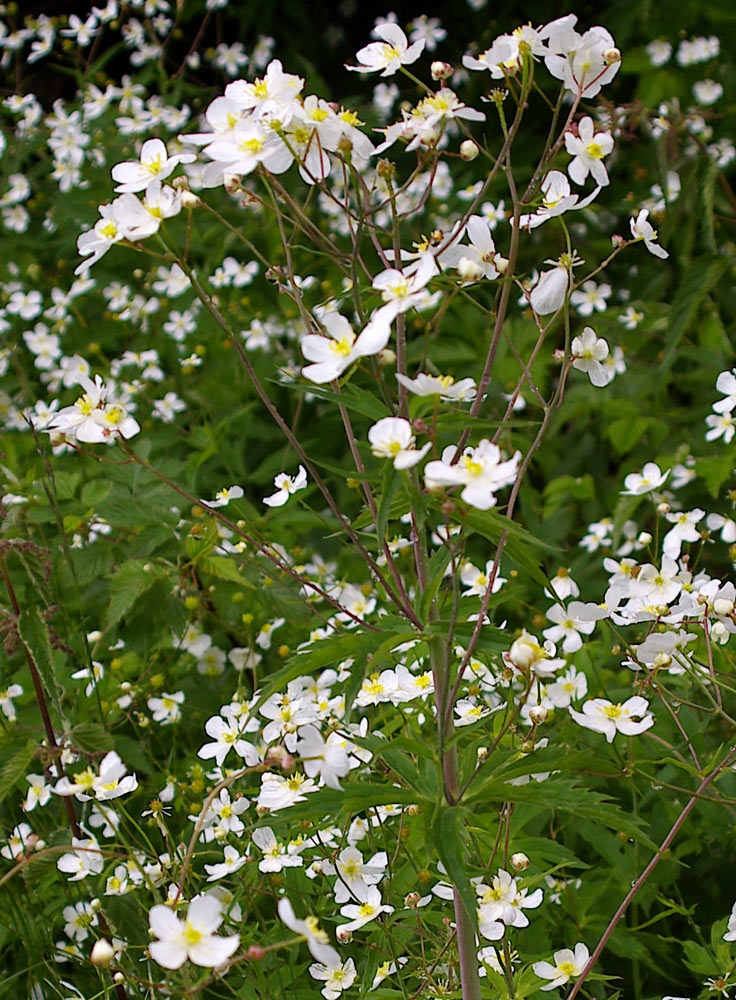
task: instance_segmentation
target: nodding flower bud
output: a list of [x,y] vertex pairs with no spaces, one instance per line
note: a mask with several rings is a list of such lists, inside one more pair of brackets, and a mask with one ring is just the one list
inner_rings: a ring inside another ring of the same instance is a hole
[[489,750],[487,746],[482,746],[477,748],[476,753],[477,759],[479,763],[483,762],[487,760],[490,754]]
[[346,930],[344,926],[338,926],[335,933],[338,941],[344,944],[349,943],[352,939],[352,931]]
[[473,161],[479,154],[480,150],[477,144],[473,140],[467,139],[461,143],[459,150],[461,158],[466,161]]
[[671,508],[670,504],[663,501],[657,505],[657,514],[664,515],[670,512]]
[[712,626],[711,631],[711,637],[722,644],[728,641],[729,634],[724,624],[720,621],[716,621]]
[[181,194],[181,204],[186,208],[195,208],[201,205],[201,198],[196,194],[188,190],[183,190]]
[[407,894],[404,900],[405,907],[410,908],[416,908],[416,907],[420,900],[420,894],[417,892],[412,892]]
[[621,53],[619,49],[615,47],[605,50],[602,54],[604,60],[608,65],[612,65],[621,61]]
[[116,952],[110,942],[103,938],[95,942],[90,955],[90,960],[92,964],[102,967],[108,967]]
[[256,945],[252,945],[246,950],[245,957],[246,959],[252,961],[259,961],[263,959],[266,953],[263,947]]
[[241,176],[233,173],[225,173],[223,177],[223,185],[227,193],[231,195],[237,193],[240,188],[241,180]]
[[437,60],[432,62],[430,69],[432,79],[436,81],[449,79],[448,78],[454,74],[454,67],[449,63]]
[[515,873],[519,873],[527,869],[530,864],[530,860],[526,854],[520,852],[512,855],[510,859],[510,864]]
[[716,615],[723,616],[729,616],[733,614],[734,608],[734,602],[730,600],[722,598],[717,598],[713,604],[713,608]]
[[546,721],[548,714],[548,709],[542,705],[537,705],[530,708],[529,713],[529,718],[534,726],[544,723]]
[[625,238],[615,233],[611,238],[612,245],[617,249],[621,248],[625,246],[626,242]]
[[639,534],[637,541],[642,545],[648,545],[652,540],[652,535],[648,532],[644,531]]
[[395,364],[396,360],[396,353],[390,348],[384,348],[378,353],[377,357],[378,363],[382,366],[387,366]]

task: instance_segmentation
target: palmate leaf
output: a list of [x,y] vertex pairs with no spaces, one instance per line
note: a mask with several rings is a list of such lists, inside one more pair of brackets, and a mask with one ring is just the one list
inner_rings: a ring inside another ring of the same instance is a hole
[[29,771],[36,749],[36,743],[32,740],[28,740],[19,747],[8,757],[9,748],[4,743],[0,751],[5,763],[0,771],[0,801],[2,801],[20,780],[24,778]]

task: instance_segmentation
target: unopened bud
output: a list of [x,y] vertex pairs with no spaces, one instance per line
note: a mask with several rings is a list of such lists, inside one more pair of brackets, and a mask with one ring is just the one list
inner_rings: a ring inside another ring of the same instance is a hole
[[670,512],[671,508],[670,504],[663,501],[657,505],[657,514],[664,515]]
[[513,870],[517,873],[524,871],[530,866],[530,860],[526,854],[520,852],[512,855],[510,859],[510,864]]
[[713,607],[716,614],[720,616],[730,616],[734,610],[734,602],[730,600],[722,598],[717,598],[714,602]]
[[344,944],[349,943],[352,939],[352,931],[348,930],[343,926],[336,927],[336,937],[339,942]]
[[110,942],[103,938],[96,941],[92,949],[90,956],[91,963],[97,966],[104,967],[108,966],[114,957],[115,951]]
[[515,640],[511,647],[508,656],[509,660],[520,670],[528,670],[534,662],[538,660],[541,652],[539,646],[533,641],[532,637],[525,635]]
[[493,259],[493,263],[497,271],[501,274],[505,274],[506,270],[507,270],[509,261],[505,258],[499,254],[496,254]]
[[611,238],[611,241],[614,248],[618,249],[622,247],[626,244],[625,238],[618,234],[614,234]]
[[527,754],[533,752],[535,748],[535,744],[533,740],[525,740],[520,746],[519,748],[522,754]]
[[385,159],[380,159],[376,169],[379,177],[388,180],[393,178],[396,172],[396,165],[389,160]]
[[660,652],[654,657],[653,664],[654,668],[657,669],[666,668],[670,666],[672,662],[671,656],[664,652]]
[[263,947],[256,945],[250,945],[246,951],[245,956],[246,960],[253,961],[259,961],[263,959],[266,953]]
[[382,366],[387,366],[395,364],[396,360],[396,353],[390,348],[384,348],[378,353],[377,357],[378,363]]
[[454,67],[449,63],[437,60],[432,62],[430,69],[432,79],[436,81],[449,79],[448,78],[454,74]]
[[720,621],[716,621],[711,628],[711,637],[722,644],[728,641],[728,632],[724,624]]
[[125,979],[124,973],[118,972],[113,976],[113,982],[118,985],[123,983]]
[[266,762],[276,765],[287,771],[291,770],[294,766],[294,758],[283,746],[279,745],[267,749],[266,757]]
[[546,721],[548,714],[548,709],[542,705],[535,705],[529,711],[529,718],[534,726],[544,723]]
[[225,173],[223,177],[223,185],[227,193],[233,195],[239,191],[241,180],[241,175],[230,173]]
[[477,748],[476,752],[476,756],[479,763],[484,762],[488,759],[489,755],[489,750],[487,746],[482,746]]
[[201,205],[201,200],[199,196],[193,192],[186,190],[181,193],[181,203],[184,208],[195,208]]
[[609,65],[612,65],[621,61],[621,53],[619,49],[615,47],[606,50],[602,53],[604,61]]
[[652,535],[648,532],[644,531],[639,534],[637,541],[642,545],[648,545],[652,540]]
[[420,815],[421,811],[420,806],[414,803],[408,805],[405,811],[407,815],[411,816],[415,816]]
[[181,192],[189,190],[189,181],[187,175],[178,176],[171,181],[171,186],[176,190]]
[[561,348],[557,348],[553,353],[553,361],[558,364],[564,362],[565,358],[565,351]]
[[415,908],[419,902],[420,898],[420,894],[417,892],[411,892],[405,896],[404,903],[405,907],[410,908]]
[[474,141],[467,139],[461,143],[459,151],[462,159],[466,161],[471,161],[478,157],[480,151],[478,146]]

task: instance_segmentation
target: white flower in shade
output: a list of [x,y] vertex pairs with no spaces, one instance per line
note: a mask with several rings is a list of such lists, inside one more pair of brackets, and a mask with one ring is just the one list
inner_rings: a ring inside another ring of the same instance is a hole
[[181,720],[181,706],[185,700],[185,693],[180,691],[171,694],[164,692],[160,697],[153,697],[148,699],[147,706],[152,715],[153,721],[165,725],[172,724]]
[[429,462],[424,470],[425,484],[429,490],[456,485],[464,486],[460,497],[469,505],[482,510],[488,510],[496,504],[494,492],[515,482],[521,453],[517,451],[510,459],[504,460],[499,448],[487,439],[482,439],[475,448],[467,448],[456,463],[452,464],[456,451],[455,446],[449,446],[443,451],[442,460]]
[[224,857],[222,862],[214,865],[209,865],[205,864],[204,867],[209,876],[207,880],[209,882],[215,881],[233,873],[245,864],[248,860],[245,855],[239,855],[237,851],[234,847],[227,845],[224,849]]
[[549,315],[557,312],[564,304],[570,285],[570,271],[565,265],[559,265],[547,271],[543,272],[529,295],[529,303],[534,311],[539,315]]
[[61,871],[69,874],[69,881],[79,881],[91,874],[99,874],[104,866],[104,858],[99,849],[99,844],[95,838],[80,838],[72,837],[72,852],[64,854],[57,860],[57,868]]
[[151,139],[142,144],[139,161],[128,161],[118,164],[112,168],[112,179],[119,183],[115,190],[122,193],[143,191],[153,180],[162,180],[168,177],[179,163],[191,163],[196,159],[195,155],[188,153],[181,153],[169,157],[165,143],[159,139]]
[[297,772],[292,773],[288,777],[267,772],[263,776],[257,803],[257,808],[275,811],[288,807],[305,799],[307,795],[318,790],[318,786],[312,779],[306,778],[304,774]]
[[709,428],[705,435],[706,441],[712,441],[722,437],[727,445],[733,438],[736,431],[736,424],[730,411],[720,413],[710,414],[704,419]]
[[588,196],[581,201],[579,195],[572,194],[570,184],[564,173],[556,170],[550,170],[545,176],[541,184],[542,204],[535,213],[522,215],[519,219],[519,226],[523,229],[533,229],[540,226],[550,219],[561,215],[570,210],[580,210],[588,206],[597,196],[600,191],[600,185]]
[[609,347],[604,338],[598,338],[592,327],[585,327],[581,335],[573,339],[571,346],[571,350],[573,361],[572,366],[578,370],[585,372],[594,386],[599,387],[607,385],[612,379],[615,374],[605,362],[609,354]]
[[632,235],[635,241],[643,241],[648,251],[655,256],[661,259],[667,259],[669,256],[668,252],[656,242],[658,238],[657,232],[648,221],[649,210],[643,208],[638,214],[636,219],[630,219],[630,224]]
[[552,76],[563,81],[564,86],[574,94],[588,99],[596,96],[602,87],[611,81],[620,68],[621,60],[613,38],[607,30],[599,26],[592,27],[582,35],[574,30],[576,15],[566,15],[546,25],[539,33],[541,39],[547,42],[547,53],[543,59]]
[[568,166],[568,174],[575,183],[583,185],[589,173],[600,187],[609,185],[609,178],[603,160],[613,149],[614,141],[611,135],[605,132],[596,132],[592,118],[585,116],[578,124],[578,135],[570,131],[565,133],[565,143],[567,152],[574,157]]
[[327,933],[319,927],[318,921],[315,916],[308,916],[303,920],[297,919],[292,904],[287,898],[281,898],[278,904],[279,917],[286,926],[295,933],[303,937],[312,956],[318,963],[331,967],[340,964],[339,953],[330,945]]
[[295,747],[295,753],[301,758],[305,773],[311,778],[318,777],[328,786],[334,789],[340,790],[339,778],[346,776],[350,769],[350,762],[345,748],[338,743],[329,744],[324,741],[321,735],[315,727],[311,725],[301,726],[298,732],[299,737]]
[[541,978],[551,980],[539,989],[543,991],[549,991],[567,983],[572,979],[580,975],[590,956],[588,948],[582,943],[577,943],[574,950],[564,949],[554,953],[554,965],[545,961],[534,963],[533,968],[534,973]]
[[252,744],[243,739],[243,729],[241,723],[226,709],[223,716],[213,716],[205,723],[205,732],[215,741],[202,746],[198,751],[198,756],[202,759],[209,759],[214,758],[217,766],[221,766],[228,753],[232,750],[245,761],[247,766],[253,766],[259,762],[258,752]]
[[338,876],[334,884],[335,901],[339,906],[352,900],[364,901],[367,897],[368,889],[381,881],[388,863],[387,852],[377,852],[368,862],[364,862],[362,853],[352,845],[343,849],[337,857],[334,865],[328,861],[323,862],[323,870],[326,875]]
[[490,886],[482,882],[475,885],[476,893],[479,898],[478,915],[480,933],[489,940],[498,940],[504,935],[506,925],[521,928],[529,926],[529,921],[523,910],[540,906],[543,900],[543,893],[541,889],[537,889],[529,895],[527,889],[519,890],[515,879],[505,870],[499,869]]
[[488,222],[482,216],[472,215],[468,220],[466,229],[471,245],[466,245],[454,243],[440,255],[439,260],[443,266],[457,268],[461,277],[467,280],[496,279],[505,267],[506,262],[497,254]]
[[270,827],[261,827],[254,830],[252,836],[252,841],[264,855],[259,864],[259,870],[264,873],[271,873],[280,872],[287,867],[303,867],[303,860],[300,853],[307,844],[303,843],[291,842],[287,845],[278,841]]
[[453,376],[435,376],[424,373],[418,374],[413,380],[404,375],[398,372],[395,379],[410,392],[419,396],[439,395],[442,400],[463,402],[473,400],[476,395],[476,382],[471,378],[465,378],[455,383]]
[[736,903],[734,903],[728,922],[727,930],[723,937],[724,941],[736,941]]
[[36,836],[29,824],[22,822],[13,829],[6,844],[0,850],[0,856],[10,860],[17,860],[21,858],[31,846],[38,842]]
[[349,957],[346,962],[342,963],[338,960],[338,964],[328,965],[318,963],[312,964],[309,968],[310,975],[317,980],[325,982],[325,987],[320,991],[327,1000],[338,1000],[342,991],[349,988],[356,979],[357,971],[353,959]]
[[402,271],[395,268],[389,268],[378,274],[373,281],[373,288],[380,291],[385,304],[376,311],[370,323],[389,324],[400,314],[414,307],[420,307],[426,296],[425,288],[430,279],[437,273],[437,266],[434,257],[430,252],[420,256],[418,265],[410,270]]
[[556,650],[553,642],[547,641],[542,647],[535,636],[523,630],[521,635],[514,642],[508,652],[502,655],[505,662],[525,674],[532,672],[542,679],[551,678],[562,668],[566,665],[566,659],[554,657]]
[[51,786],[46,783],[44,775],[32,774],[28,774],[26,779],[30,786],[27,793],[26,798],[22,804],[22,807],[25,812],[30,812],[38,805],[42,807],[49,801],[51,794]]
[[661,40],[655,40],[647,44],[646,51],[649,57],[652,66],[657,67],[664,65],[669,61],[672,53],[672,46],[669,41]]
[[410,45],[406,35],[397,24],[388,22],[375,27],[373,33],[380,41],[370,43],[359,50],[356,54],[357,66],[346,65],[348,70],[364,73],[381,71],[382,76],[394,75],[401,65],[411,64],[419,58],[425,46],[425,38],[420,38]]
[[719,400],[713,404],[712,409],[718,413],[730,412],[736,408],[736,369],[720,372],[717,379],[716,388],[720,393],[724,394],[724,398]]
[[367,889],[364,901],[357,904],[349,904],[340,908],[341,915],[349,918],[349,922],[338,926],[338,935],[357,930],[378,917],[383,913],[393,913],[394,907],[382,903],[380,892],[375,886],[371,886]]
[[220,507],[228,505],[231,501],[242,498],[244,494],[242,487],[235,485],[228,488],[224,488],[218,491],[213,500],[206,501],[202,501],[210,507]]
[[0,709],[8,720],[12,722],[16,719],[17,715],[16,709],[13,700],[23,694],[23,689],[21,685],[17,684],[13,684],[4,689],[0,689]]
[[696,82],[693,86],[693,93],[698,103],[707,106],[713,104],[720,99],[724,92],[721,84],[711,79]]
[[607,308],[607,300],[610,296],[612,291],[611,286],[607,284],[598,285],[594,280],[584,281],[581,288],[574,290],[570,297],[570,302],[581,316],[590,316],[595,311],[604,312]]
[[149,946],[151,957],[161,966],[168,969],[178,969],[188,960],[198,966],[216,968],[225,963],[239,946],[239,936],[219,937],[215,934],[223,921],[222,904],[213,894],[196,896],[189,904],[185,920],[180,920],[168,905],[155,905],[149,913],[149,924],[151,932],[158,939]]
[[307,473],[303,466],[300,465],[296,476],[292,477],[285,473],[278,474],[273,481],[277,492],[263,499],[263,503],[271,507],[276,507],[283,506],[288,500],[291,495],[307,487]]
[[697,508],[688,512],[671,512],[665,515],[667,520],[674,525],[664,537],[662,545],[664,554],[674,560],[679,558],[683,541],[696,542],[700,540],[700,533],[696,525],[706,515],[703,510]]
[[626,476],[624,482],[625,489],[619,492],[623,495],[638,496],[658,489],[664,484],[670,473],[670,469],[663,473],[656,463],[650,462],[645,464],[641,474],[637,473],[632,473]]
[[557,604],[552,606],[547,613],[547,618],[554,623],[550,628],[545,629],[543,633],[547,639],[555,643],[563,642],[562,648],[565,653],[572,653],[581,648],[582,644],[580,633],[587,635],[591,634],[595,627],[595,622],[577,617],[576,613],[584,607],[581,602],[572,601],[566,610],[562,605]]
[[588,701],[583,705],[582,713],[569,708],[570,715],[579,725],[605,735],[608,742],[613,742],[616,734],[621,733],[628,736],[637,735],[654,726],[654,718],[648,710],[649,704],[643,697],[634,696],[622,704],[614,704],[604,699],[599,698]]
[[80,801],[88,801],[93,796],[99,801],[106,801],[134,791],[138,786],[136,774],[127,775],[127,768],[116,751],[111,751],[101,761],[98,775],[89,767],[75,775],[72,780],[65,776],[54,786],[53,791],[57,794],[65,796],[75,795]]
[[431,441],[421,449],[414,449],[415,439],[409,420],[401,418],[386,417],[375,423],[368,431],[368,437],[373,455],[392,459],[394,467],[399,470],[409,469],[418,463],[431,448]]
[[[481,570],[468,561],[464,562],[461,568],[460,578],[463,585],[469,589],[464,590],[462,596],[484,596],[493,570],[494,560],[492,559],[486,562],[485,570]],[[493,582],[492,593],[496,593],[508,581],[497,572]]]

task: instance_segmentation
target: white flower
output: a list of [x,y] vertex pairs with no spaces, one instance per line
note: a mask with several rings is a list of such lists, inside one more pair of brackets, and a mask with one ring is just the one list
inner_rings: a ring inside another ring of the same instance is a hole
[[665,40],[655,40],[646,45],[646,51],[653,67],[659,67],[666,64],[670,59],[672,52],[672,44]]
[[329,944],[327,933],[320,928],[316,917],[310,915],[303,920],[296,918],[292,904],[288,899],[282,898],[278,904],[279,917],[286,926],[295,933],[304,937],[310,952],[317,962],[330,967],[340,964],[339,953]]
[[533,310],[539,315],[549,315],[557,312],[564,303],[568,292],[570,281],[570,271],[565,265],[559,265],[547,271],[543,272],[529,295],[529,302]]
[[595,311],[604,312],[607,308],[607,300],[610,296],[612,291],[611,286],[607,284],[598,285],[595,281],[589,280],[584,282],[580,288],[573,291],[570,297],[570,303],[576,308],[579,315],[588,317]]
[[318,384],[324,384],[337,378],[359,358],[376,354],[385,348],[390,338],[390,321],[376,314],[357,337],[347,319],[338,313],[330,310],[314,310],[329,336],[309,334],[300,341],[301,350],[307,360],[313,363],[304,367],[301,373],[308,379]]
[[721,84],[711,79],[696,82],[693,86],[693,93],[698,103],[707,106],[716,102],[723,94],[723,88]]
[[666,515],[666,519],[675,526],[665,535],[662,545],[664,554],[675,560],[679,558],[682,541],[693,542],[700,540],[700,534],[695,525],[706,515],[702,509],[697,508],[689,512],[671,512]]
[[298,732],[299,737],[295,747],[295,752],[302,760],[305,773],[311,778],[318,777],[328,786],[334,789],[340,790],[339,778],[343,777],[348,774],[350,767],[348,755],[344,747],[337,743],[326,743],[316,728],[311,725],[301,726]]
[[340,912],[344,916],[350,918],[348,923],[339,925],[337,934],[355,931],[374,920],[383,913],[393,913],[393,907],[382,903],[380,892],[374,885],[367,888],[365,900],[357,904],[349,904],[341,907]]
[[626,476],[624,482],[625,489],[619,492],[623,495],[638,496],[660,488],[668,478],[670,471],[662,472],[656,463],[650,462],[645,464],[641,474],[637,473],[632,473]]
[[554,953],[554,966],[546,961],[534,963],[533,968],[534,973],[541,978],[547,979],[551,981],[539,989],[543,991],[551,990],[563,985],[581,974],[590,956],[588,948],[582,943],[577,943],[574,952],[570,949],[564,949]]
[[205,864],[204,867],[209,876],[207,881],[212,882],[235,872],[246,863],[248,859],[245,855],[239,855],[237,851],[234,847],[227,845],[224,849],[224,857],[222,862],[214,865],[209,865]]
[[277,492],[268,497],[263,499],[264,503],[271,507],[283,506],[292,494],[307,487],[307,473],[303,466],[300,465],[296,476],[292,477],[285,473],[281,473],[275,477],[274,482]]
[[424,373],[418,374],[413,380],[400,373],[396,373],[396,378],[406,389],[416,395],[421,396],[439,395],[442,400],[463,402],[473,400],[476,395],[476,384],[472,378],[465,378],[455,383],[453,376],[435,376]]
[[724,940],[729,941],[736,941],[736,903],[734,903],[728,922],[727,930],[723,937]]
[[543,634],[549,640],[555,643],[563,641],[562,649],[566,653],[572,653],[581,648],[583,641],[579,634],[590,635],[595,627],[595,622],[578,617],[584,605],[580,602],[572,601],[567,609],[558,604],[552,606],[547,613],[547,618],[555,624],[544,630]]
[[372,453],[378,457],[392,458],[395,469],[402,470],[409,469],[418,463],[431,448],[431,442],[427,443],[421,450],[414,449],[415,438],[408,419],[387,417],[378,421],[369,429],[368,434]]
[[550,219],[563,214],[570,210],[580,210],[588,206],[597,196],[600,191],[600,186],[596,187],[592,193],[580,201],[580,195],[572,194],[568,179],[562,171],[552,170],[545,175],[541,185],[542,203],[538,210],[533,214],[526,214],[519,217],[519,226],[523,229],[533,229],[540,226]]
[[186,917],[182,922],[167,905],[155,905],[149,913],[149,924],[151,932],[158,939],[149,946],[151,957],[161,966],[168,969],[178,969],[188,959],[197,966],[215,968],[226,962],[239,946],[239,936],[217,937],[216,932],[223,920],[222,905],[214,895],[201,895],[194,898],[189,904]]
[[95,774],[91,767],[73,776],[73,781],[65,776],[59,780],[52,790],[57,794],[67,796],[74,795],[81,801],[89,801],[92,795],[99,801],[106,801],[134,791],[139,785],[135,774],[127,775],[127,768],[116,751],[110,751],[100,763],[99,774]]
[[[588,701],[584,704],[582,712],[577,712],[570,708],[570,715],[579,725],[605,735],[608,742],[612,743],[617,732],[630,736],[639,734],[654,726],[654,718],[648,710],[649,704],[643,697],[635,696],[620,704],[614,704],[604,699],[599,698]],[[639,717],[638,722],[634,717]]]
[[393,75],[401,65],[411,64],[418,59],[425,46],[425,38],[421,37],[410,46],[406,36],[399,26],[393,23],[385,23],[376,27],[373,32],[381,41],[370,43],[359,50],[356,55],[359,65],[345,67],[349,70],[365,73],[381,71],[382,76]]
[[573,339],[571,346],[571,351],[573,359],[573,367],[586,373],[594,386],[601,387],[607,385],[612,379],[615,373],[605,362],[609,354],[609,347],[604,338],[598,338],[592,327],[585,327],[581,335]]
[[592,118],[585,116],[578,124],[578,136],[571,132],[565,132],[566,151],[575,158],[568,164],[568,174],[575,183],[583,185],[589,173],[600,187],[609,185],[609,178],[603,160],[613,149],[614,141],[611,135],[605,132],[596,132]]
[[469,505],[486,511],[496,504],[495,491],[515,482],[521,455],[518,451],[509,459],[503,460],[500,449],[488,439],[482,439],[475,448],[467,448],[456,463],[452,463],[457,448],[449,446],[443,451],[442,460],[428,463],[424,470],[425,484],[429,490],[447,486],[463,485],[461,497]]
[[92,838],[80,838],[72,837],[72,844],[73,851],[62,855],[57,862],[57,867],[60,871],[70,874],[69,881],[78,881],[85,878],[90,874],[99,874],[104,866],[104,859],[96,839]]
[[642,209],[638,214],[636,219],[630,219],[630,224],[632,235],[636,241],[643,241],[647,250],[655,256],[661,259],[667,259],[669,256],[668,252],[657,243],[658,234],[647,220],[650,212],[646,209]]
[[357,971],[353,959],[349,957],[344,964],[338,958],[337,964],[324,964],[318,963],[312,964],[309,968],[310,975],[317,980],[325,981],[326,986],[320,991],[327,1000],[338,1000],[342,991],[349,988],[356,979]]
[[191,163],[196,159],[195,155],[188,153],[181,153],[170,157],[162,140],[158,139],[149,139],[141,148],[139,161],[129,161],[118,164],[112,169],[112,177],[118,184],[115,190],[122,193],[132,193],[145,190],[151,181],[161,181],[168,177],[179,163]]
[[228,488],[224,488],[216,492],[214,499],[209,501],[201,501],[212,507],[221,507],[229,504],[233,500],[242,498],[244,494],[242,487],[235,485]]

